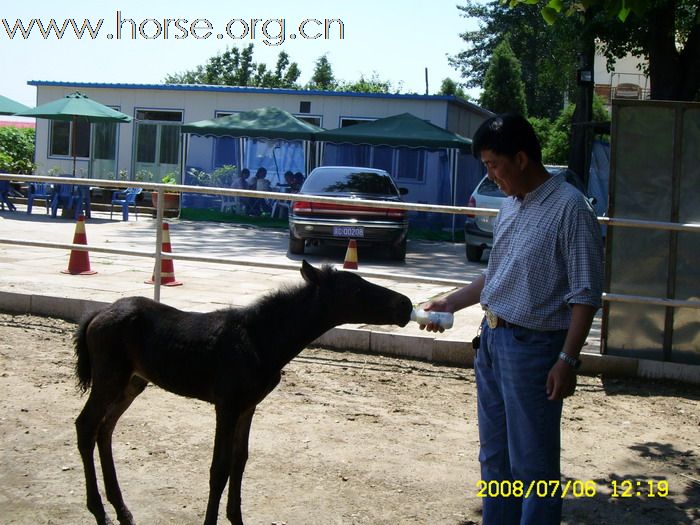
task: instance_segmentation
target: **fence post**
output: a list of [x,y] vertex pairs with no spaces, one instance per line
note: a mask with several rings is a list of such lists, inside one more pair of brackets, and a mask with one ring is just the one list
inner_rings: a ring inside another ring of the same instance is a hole
[[154,301],[160,302],[161,278],[162,245],[163,235],[162,229],[164,204],[164,190],[162,186],[157,189],[156,222],[156,246],[155,251],[154,284]]

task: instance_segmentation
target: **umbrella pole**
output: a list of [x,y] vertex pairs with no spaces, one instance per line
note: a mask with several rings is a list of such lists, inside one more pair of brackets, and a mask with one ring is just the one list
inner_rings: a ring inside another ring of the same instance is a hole
[[[459,174],[459,150],[455,148],[448,149],[449,155],[449,161],[451,170],[452,182],[452,207],[457,206],[457,178]],[[453,212],[452,217],[452,242],[455,242],[455,222],[457,217]]]
[[72,150],[73,154],[73,178],[76,174],[76,154],[77,156],[76,147],[77,123],[77,117],[73,116],[71,131]]

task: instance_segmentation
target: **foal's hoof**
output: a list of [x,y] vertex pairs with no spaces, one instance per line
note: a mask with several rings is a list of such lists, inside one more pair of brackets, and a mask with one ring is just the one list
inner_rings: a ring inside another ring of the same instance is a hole
[[126,510],[123,513],[118,516],[118,520],[120,525],[136,525],[136,524],[130,511]]

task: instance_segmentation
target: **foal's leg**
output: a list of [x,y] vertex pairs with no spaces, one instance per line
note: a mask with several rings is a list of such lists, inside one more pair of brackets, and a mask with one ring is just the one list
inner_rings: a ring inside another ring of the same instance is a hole
[[236,412],[216,405],[216,427],[213,457],[210,469],[210,489],[204,525],[216,525],[218,517],[218,512],[221,496],[231,471],[233,448],[233,439],[235,426],[238,416]]
[[120,416],[126,411],[133,401],[146,387],[148,381],[136,376],[132,376],[120,399],[111,405],[98,431],[97,442],[107,498],[116,510],[118,520],[121,525],[135,525],[132,515],[125,504],[122,495],[118,482],[112,454],[112,433]]
[[112,525],[111,520],[107,517],[98,488],[93,454],[99,428],[107,412],[110,403],[114,396],[106,395],[106,392],[98,390],[93,386],[85,405],[75,422],[76,426],[78,447],[83,464],[86,482],[87,508],[94,515],[98,525]]
[[252,420],[255,410],[255,405],[254,407],[240,415],[235,428],[233,446],[233,458],[230,476],[227,509],[227,516],[230,522],[235,525],[243,525],[241,509],[241,491],[242,479],[248,455],[249,434]]
[[92,385],[88,399],[76,422],[78,446],[85,471],[87,499],[87,507],[94,516],[98,525],[111,525],[111,521],[107,516],[100,496],[97,483],[94,459],[94,448],[103,424],[113,410],[125,397],[131,374],[129,370],[118,363],[110,368],[101,367],[93,363],[92,372]]

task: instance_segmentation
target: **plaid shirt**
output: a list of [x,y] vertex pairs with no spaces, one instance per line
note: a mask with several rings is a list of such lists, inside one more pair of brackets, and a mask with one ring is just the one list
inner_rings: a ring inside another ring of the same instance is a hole
[[571,317],[570,304],[585,304],[600,308],[603,276],[603,253],[601,231],[594,212],[586,198],[576,189],[565,181],[563,175],[555,175],[521,199],[508,196],[494,223],[494,245],[491,252],[480,302],[506,321],[535,330],[553,330],[568,329]]

